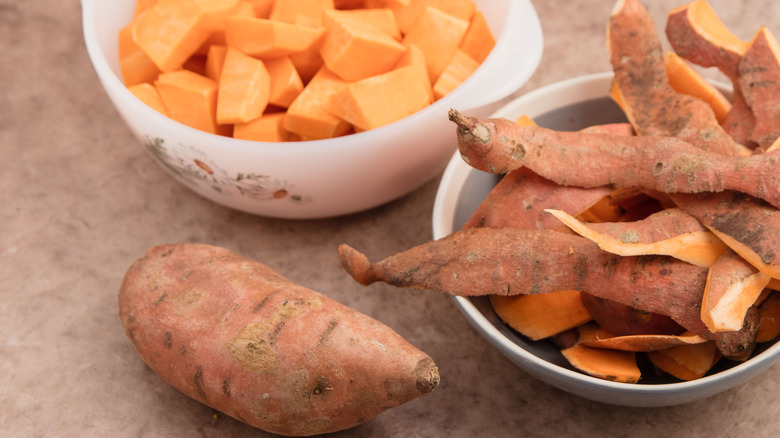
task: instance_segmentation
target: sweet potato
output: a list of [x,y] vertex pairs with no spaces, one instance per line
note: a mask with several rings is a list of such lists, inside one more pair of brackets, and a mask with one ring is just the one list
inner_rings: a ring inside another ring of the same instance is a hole
[[459,48],[473,59],[481,63],[486,59],[490,52],[496,44],[496,40],[491,31],[481,11],[475,10],[468,28],[460,44]]
[[629,351],[611,350],[595,348],[580,344],[561,350],[562,355],[577,369],[589,375],[606,380],[624,383],[637,383],[641,377],[641,372],[637,366],[635,353]]
[[745,314],[750,307],[754,305],[762,292],[769,282],[770,277],[759,271],[730,249],[722,254],[709,270],[707,282],[702,301],[702,309],[701,318],[712,332],[719,331],[737,330],[742,326]]
[[130,267],[121,285],[118,298],[119,314],[127,335],[142,359],[160,377],[188,396],[252,426],[281,435],[300,436],[327,433],[355,426],[388,409],[432,391],[439,383],[438,369],[431,358],[411,345],[390,328],[367,316],[309,289],[291,282],[268,267],[222,248],[199,244],[155,246]]
[[655,254],[660,255],[668,255],[699,266],[708,267],[714,263],[727,248],[723,242],[704,227],[693,217],[676,208],[670,208],[653,214],[642,220],[627,222],[612,222],[585,224],[565,212],[551,209],[547,210],[578,234],[598,244],[601,249],[616,254],[626,256]]
[[225,127],[218,124],[216,115],[217,109],[217,101],[218,83],[211,79],[188,70],[179,70],[175,71],[162,73],[154,83],[171,118],[184,124],[203,131],[214,133],[223,134]]
[[[290,136],[271,135],[279,141],[306,141],[336,137],[372,129],[400,119],[420,110],[448,94],[474,72],[497,43],[486,21],[472,0],[304,0],[139,0],[132,20],[118,32],[119,65],[126,87],[148,82],[153,84],[160,74],[188,70],[219,82],[218,130],[210,124],[189,124],[200,129],[226,136],[238,131],[248,134],[246,127],[261,116],[288,110],[284,125]],[[228,75],[240,80],[229,80],[233,85],[223,84],[221,78],[228,47],[264,64],[270,76],[270,93],[266,91],[267,75],[263,73],[262,114],[257,114],[258,105],[245,102],[257,102],[257,74]],[[338,116],[330,113],[324,105],[333,96]],[[322,81],[319,73],[324,70],[340,81]],[[255,131],[248,137],[265,138],[267,133]],[[347,83],[355,86],[334,96]],[[167,111],[170,118],[179,111]]]
[[505,173],[524,165],[542,176],[562,185],[569,185],[588,188],[611,184],[624,187],[642,187],[666,193],[695,193],[737,190],[765,200],[775,206],[780,206],[780,185],[776,184],[776,175],[780,174],[780,151],[741,157],[729,156],[704,150],[678,138],[658,135],[632,136],[556,131],[539,127],[521,127],[507,119],[483,119],[466,116],[455,110],[450,110],[449,117],[458,126],[457,133],[458,147],[464,160],[472,167],[490,173]]
[[682,209],[693,216],[714,233],[731,249],[759,270],[776,279],[780,279],[780,241],[780,210],[752,197],[736,192],[723,192],[698,195],[676,194],[675,198]]
[[329,69],[347,82],[352,82],[389,72],[406,51],[405,47],[383,29],[334,14],[331,19],[327,21],[328,26],[319,50],[325,64]]
[[[614,190],[607,186],[588,189],[562,186],[542,177],[525,167],[521,167],[506,174],[501,179],[482,201],[463,228],[479,227],[535,229],[557,229],[559,225],[545,210],[551,208],[563,210],[577,216],[583,214],[608,197]],[[608,127],[591,127],[592,131],[597,129],[615,133],[626,132],[626,127],[616,125]],[[535,122],[527,116],[521,116],[513,122],[519,126],[536,126]],[[610,206],[609,213],[617,214],[614,206]],[[630,125],[626,124],[630,130]]]
[[498,316],[508,325],[518,332],[532,340],[544,339],[591,321],[591,317],[580,298],[580,292],[573,289],[542,294],[507,296],[494,295],[490,296],[491,305]]
[[737,142],[721,127],[709,105],[701,100],[678,92],[670,85],[665,65],[662,47],[655,30],[653,20],[638,0],[622,0],[615,5],[608,22],[607,40],[610,58],[626,115],[639,135],[664,135],[678,137],[690,143],[697,142],[701,148],[716,153],[732,155],[749,155],[751,151]]
[[271,80],[271,86],[269,100],[269,104],[274,105],[278,107],[287,108],[302,91],[304,87],[303,83],[292,61],[289,57],[282,57],[265,61]]
[[730,79],[733,84],[732,108],[721,123],[725,131],[742,144],[747,144],[754,125],[754,117],[744,98],[738,81],[740,60],[747,50],[749,44],[736,37],[722,22],[706,0],[695,0],[672,10],[668,13],[665,31],[668,40],[677,55],[693,63],[703,67],[715,67]]
[[382,31],[400,42],[402,35],[392,10],[388,8],[374,8],[372,9],[351,9],[345,10],[339,9],[327,10],[323,16],[323,24],[326,28],[330,26],[333,20],[347,20],[363,24]]
[[580,297],[581,301],[593,320],[602,328],[616,336],[633,335],[678,335],[686,330],[669,317],[658,313],[643,311],[632,306],[596,296],[589,293],[581,292]]
[[321,22],[323,14],[327,11],[332,10],[335,6],[333,0],[275,0],[271,9],[269,17],[272,20],[282,21],[293,24],[300,24],[303,22],[313,26],[318,26]]
[[751,134],[750,139],[762,148],[769,148],[780,136],[780,46],[773,36],[766,27],[762,27],[756,34],[749,48],[742,58],[739,65],[739,77],[737,82],[748,105],[754,117],[754,124]]
[[648,352],[647,356],[654,365],[663,371],[676,377],[682,380],[694,380],[703,377],[721,357],[713,342],[702,343],[687,345],[681,345],[665,349]]
[[573,289],[616,301],[645,311],[667,315],[688,330],[708,339],[716,339],[725,356],[729,356],[753,348],[758,313],[753,307],[746,317],[745,325],[740,331],[711,333],[700,319],[701,300],[708,270],[665,256],[620,257],[600,250],[596,245],[580,236],[544,230],[472,228],[455,232],[443,238],[422,244],[373,263],[363,254],[344,243],[338,247],[343,268],[359,283],[366,285],[379,281],[398,287],[433,290],[461,296],[534,294]]
[[435,7],[429,6],[424,8],[411,28],[405,34],[402,42],[405,46],[416,45],[422,50],[425,56],[430,82],[434,84],[458,48],[469,26],[469,21],[449,14]]
[[[333,93],[329,98],[325,108],[333,115],[351,124],[358,130],[368,130],[387,125],[419,111],[430,104],[431,89],[430,84],[425,76],[421,75],[421,71],[413,66],[406,66],[360,80],[348,83],[340,91]],[[401,88],[405,89],[403,93],[397,92]]]
[[218,124],[226,124],[247,123],[260,117],[268,106],[271,87],[271,77],[263,61],[244,54],[228,46],[220,74],[217,102],[217,109],[216,116]]
[[780,336],[780,293],[775,291],[766,298],[761,304],[759,308],[760,322],[756,337],[756,342],[768,342]]
[[164,115],[169,116],[167,109],[161,98],[159,93],[154,85],[144,82],[132,86],[128,86],[128,90],[150,107]]
[[162,72],[169,72],[179,69],[185,61],[197,51],[218,25],[220,19],[234,8],[239,0],[203,1],[161,0],[155,3],[135,20],[132,32],[134,40],[153,61]]
[[[776,277],[774,254],[779,245],[771,236],[780,234],[780,224],[775,217],[776,208],[770,207],[751,197],[725,193],[717,193],[697,196],[675,193],[670,196],[681,209],[694,216],[720,237],[729,247],[763,272]],[[675,47],[683,57],[701,65],[715,65],[735,82],[735,99],[732,113],[737,109],[739,99],[745,100],[738,88],[739,64],[747,49],[746,45],[731,37],[704,0],[691,3],[689,9],[671,12],[667,26],[667,34]],[[632,75],[619,75],[617,71],[626,69],[620,62],[613,63],[616,73],[616,81],[624,82],[627,89],[636,86],[630,79],[636,77],[653,76],[660,55],[654,52],[642,54],[629,44],[622,42],[616,37],[610,39],[613,61],[633,53],[645,63],[634,62]],[[653,92],[635,93],[642,106],[659,106],[664,94]],[[687,136],[692,145],[708,151],[711,147],[709,131],[705,130],[706,135]],[[650,18],[637,2],[633,2],[632,10],[636,20],[644,23],[645,28],[650,28]],[[668,120],[661,126],[668,134],[677,131],[675,120]],[[620,21],[614,14],[611,21],[626,24],[632,20],[631,15],[620,13]],[[640,42],[654,47],[658,44],[653,37],[638,37]],[[750,126],[749,134],[755,122],[742,118],[743,128]],[[724,153],[734,156],[744,155],[738,151],[723,150]],[[749,170],[745,175],[745,180],[754,180]],[[673,30],[678,26],[689,30]]]
[[705,67],[716,67],[734,81],[738,75],[738,65],[747,48],[748,44],[736,37],[722,22],[706,0],[695,0],[669,11],[665,29],[666,35],[675,52],[680,56],[698,65]]
[[670,85],[678,92],[690,95],[696,97],[709,104],[715,115],[718,123],[723,123],[726,119],[732,107],[731,102],[713,85],[709,82],[682,58],[674,52],[670,51],[664,55],[664,61]]
[[323,66],[293,101],[288,108],[284,122],[284,129],[297,134],[303,138],[314,139],[320,139],[336,137],[348,133],[352,129],[352,125],[332,114],[325,108],[331,96],[346,87],[347,83]]
[[584,342],[583,345],[595,348],[637,352],[648,352],[662,350],[678,346],[703,344],[712,342],[700,336],[688,333],[679,335],[641,334],[631,335],[615,336],[608,338]]
[[391,8],[395,14],[400,28],[402,32],[406,33],[410,32],[413,27],[428,7],[434,8],[448,14],[463,20],[470,20],[475,11],[475,3],[471,0],[374,0],[367,2],[366,7],[379,6],[375,3]]
[[527,168],[522,167],[506,174],[480,204],[464,226],[468,228],[475,227],[486,227],[497,228],[506,227],[526,229],[554,229],[561,228],[560,222],[544,210],[548,208],[561,209],[576,215],[608,196],[613,190],[606,186],[590,189],[574,187],[565,187],[541,177]]
[[122,78],[126,86],[129,87],[144,83],[151,83],[160,75],[160,70],[150,57],[136,44],[132,36],[132,32],[135,21],[133,21],[121,29],[118,35],[118,46],[119,64]]
[[593,323],[587,323],[557,335],[553,339],[553,343],[560,348],[563,356],[572,366],[586,374],[603,379],[624,383],[637,383],[641,378],[641,371],[637,365],[636,352],[596,348],[586,345],[587,343],[612,338],[613,334]]
[[324,28],[316,28],[267,19],[234,16],[225,18],[225,31],[227,44],[234,47],[247,55],[263,58],[271,58],[291,55],[303,52],[317,44],[325,32]]
[[448,94],[461,84],[479,67],[480,63],[476,60],[472,58],[464,51],[457,49],[446,66],[434,84],[433,89],[434,95],[437,100]]

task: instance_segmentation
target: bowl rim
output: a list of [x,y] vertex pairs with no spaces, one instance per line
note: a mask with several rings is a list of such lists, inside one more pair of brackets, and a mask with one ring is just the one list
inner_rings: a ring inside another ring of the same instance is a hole
[[[408,116],[386,125],[366,131],[333,138],[287,142],[295,146],[280,148],[278,142],[267,142],[239,139],[207,133],[176,121],[161,114],[143,103],[131,93],[111,67],[98,39],[95,23],[95,14],[99,0],[81,0],[83,13],[82,24],[85,42],[89,56],[104,86],[113,88],[119,97],[129,102],[134,111],[141,112],[147,117],[151,117],[159,124],[166,125],[188,137],[199,137],[223,147],[229,147],[239,153],[248,152],[284,156],[291,154],[311,153],[320,152],[325,149],[330,153],[336,154],[365,147],[378,137],[384,137],[389,133],[407,130],[413,125],[421,123],[421,119],[433,117],[437,114],[446,114],[446,108],[463,95],[473,95],[473,85],[491,65],[489,61],[497,62],[498,57],[497,50],[493,50],[474,72],[458,87],[443,98]],[[512,29],[508,26],[510,18],[520,18],[522,26],[514,26],[537,36],[531,45],[527,43],[529,57],[523,60],[523,68],[505,81],[514,85],[502,87],[503,96],[494,96],[494,100],[500,99],[522,86],[535,71],[541,59],[543,47],[543,38],[541,26],[538,16],[530,0],[507,0],[507,14],[502,25],[502,35],[508,34]],[[499,37],[496,42],[496,49],[514,43]],[[475,107],[484,106],[493,102],[479,102]]]
[[[472,325],[492,344],[513,360],[520,360],[549,376],[559,376],[584,386],[597,386],[627,394],[660,396],[674,394],[707,387],[714,383],[724,384],[728,380],[741,384],[739,377],[750,378],[741,374],[745,371],[769,366],[780,358],[780,341],[776,341],[770,347],[747,360],[722,371],[694,380],[666,383],[647,383],[629,384],[610,381],[595,377],[551,363],[529,352],[502,334],[477,308],[468,297],[453,296],[454,303]],[[468,166],[457,151],[451,158],[440,181],[434,201],[432,230],[434,239],[439,239],[454,231],[454,214],[459,205],[461,191],[469,175],[481,172]],[[586,88],[611,82],[613,72],[601,72],[569,78],[536,89],[508,102],[489,117],[510,117],[518,114],[510,114],[513,108],[533,99],[538,99],[551,92],[579,88]],[[603,92],[593,94],[586,90],[585,95],[570,97],[576,101],[591,95],[604,97]],[[732,88],[727,84],[711,81],[723,91],[729,92]]]

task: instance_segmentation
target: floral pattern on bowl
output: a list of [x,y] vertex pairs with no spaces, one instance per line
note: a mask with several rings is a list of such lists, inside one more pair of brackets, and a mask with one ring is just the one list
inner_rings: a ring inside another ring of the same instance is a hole
[[201,151],[194,147],[181,144],[171,147],[166,146],[164,139],[157,137],[147,137],[145,141],[145,147],[166,169],[181,181],[195,188],[206,186],[223,195],[229,195],[231,191],[255,200],[266,201],[286,199],[297,204],[305,204],[312,201],[311,197],[293,193],[294,185],[288,181],[276,179],[269,175],[239,172],[232,176],[224,169],[218,165]]

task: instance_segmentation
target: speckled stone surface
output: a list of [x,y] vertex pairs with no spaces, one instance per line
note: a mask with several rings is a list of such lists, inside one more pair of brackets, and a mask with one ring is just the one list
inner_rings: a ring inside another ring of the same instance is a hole
[[[297,282],[328,295],[386,323],[434,358],[439,366],[443,382],[433,393],[387,412],[361,426],[331,436],[338,437],[549,437],[572,436],[692,437],[769,437],[780,432],[780,363],[760,377],[710,399],[678,407],[645,409],[616,407],[581,399],[536,380],[518,369],[477,334],[445,295],[395,289],[385,285],[359,286],[343,272],[335,252],[339,243],[348,243],[377,259],[431,239],[431,213],[438,182],[433,180],[406,197],[367,212],[327,220],[291,221],[261,218],[229,210],[198,197],[166,175],[139,146],[101,89],[83,44],[80,4],[75,0],[0,1],[0,159],[0,437],[261,437],[272,436],[216,413],[165,384],[143,364],[124,335],[117,314],[116,293],[129,264],[152,245],[173,242],[203,242],[224,246],[267,264]],[[614,3],[609,0],[587,1],[535,0],[544,32],[544,55],[538,70],[518,94],[573,76],[609,70],[605,42],[606,20]],[[774,0],[710,1],[736,35],[748,40],[762,23],[780,35],[780,3]],[[683,1],[645,1],[658,24],[663,22],[666,12]]]

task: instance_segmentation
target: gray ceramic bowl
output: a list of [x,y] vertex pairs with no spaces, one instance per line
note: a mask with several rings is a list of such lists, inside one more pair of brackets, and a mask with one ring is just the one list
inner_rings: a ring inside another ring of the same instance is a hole
[[[585,375],[571,367],[555,346],[546,341],[530,341],[501,322],[486,297],[469,298],[455,297],[455,303],[469,321],[481,334],[519,367],[535,377],[565,391],[593,400],[616,405],[640,407],[654,407],[681,404],[706,398],[731,388],[757,376],[780,358],[780,342],[760,344],[749,360],[741,363],[723,360],[706,376],[698,380],[685,382],[669,377],[643,377],[642,383],[635,384],[617,383]],[[612,73],[605,73],[574,78],[547,86],[529,93],[508,104],[492,116],[513,119],[525,113],[541,126],[559,130],[576,130],[594,124],[625,121],[622,111],[608,98]],[[435,202],[433,216],[433,235],[437,239],[460,229],[498,180],[496,176],[478,171],[468,166],[457,153],[452,158],[442,178]]]

